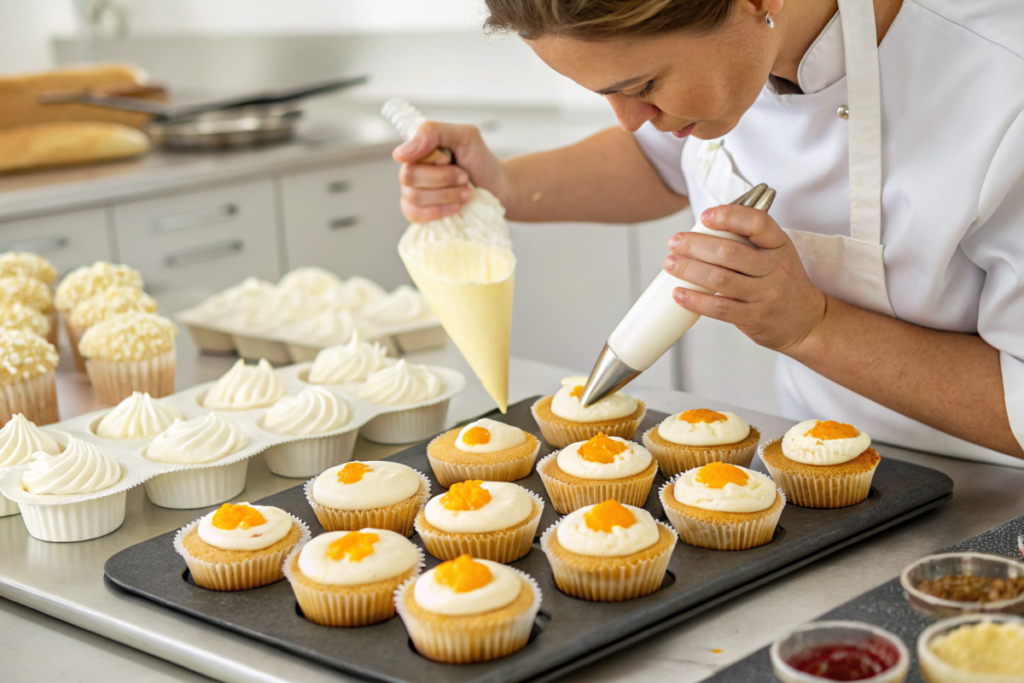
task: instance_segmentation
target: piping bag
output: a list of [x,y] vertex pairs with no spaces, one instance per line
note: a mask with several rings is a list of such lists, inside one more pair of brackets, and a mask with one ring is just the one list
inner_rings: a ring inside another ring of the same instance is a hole
[[[671,294],[675,288],[682,287],[705,293],[714,293],[707,289],[681,280],[662,270],[610,335],[591,372],[581,396],[582,406],[589,406],[611,393],[620,389],[654,364],[702,316],[678,305]],[[776,191],[761,183],[731,203],[767,211],[775,197]],[[745,237],[726,231],[711,230],[698,223],[691,231],[751,245]]]
[[[400,239],[398,251],[412,279],[453,341],[503,414],[507,411],[508,395],[509,355],[516,259],[513,252],[504,208],[493,194],[483,188],[473,187],[473,198],[455,214],[435,221],[411,224]],[[405,100],[398,99],[386,102],[381,112],[407,141],[426,119]],[[443,165],[455,161],[450,151],[439,148],[419,162]]]

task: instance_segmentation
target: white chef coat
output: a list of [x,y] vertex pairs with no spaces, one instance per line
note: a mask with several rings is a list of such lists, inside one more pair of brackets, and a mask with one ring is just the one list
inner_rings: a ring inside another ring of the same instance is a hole
[[[1024,8],[1020,0],[906,0],[878,49],[882,106],[882,237],[886,288],[896,318],[930,328],[978,334],[999,351],[1006,406],[1014,436],[1024,445]],[[634,137],[669,188],[689,197],[696,216],[707,207],[730,200],[728,180],[709,168],[708,152],[720,145],[717,169],[727,159],[731,172],[753,185],[763,181],[779,191],[771,213],[783,228],[832,235],[850,235],[848,121],[834,114],[847,100],[842,22],[837,14],[804,56],[797,73],[803,94],[779,94],[770,81],[733,131],[717,141],[679,140],[646,124]],[[791,359],[782,356],[775,372],[782,413],[795,421],[818,417],[852,422],[881,442],[1023,468],[1023,461],[962,441],[898,414],[833,383]]]

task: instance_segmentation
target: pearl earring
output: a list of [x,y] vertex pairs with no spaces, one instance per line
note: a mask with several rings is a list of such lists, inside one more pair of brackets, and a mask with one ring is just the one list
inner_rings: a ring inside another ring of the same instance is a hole
[[765,22],[770,28],[774,28],[775,26],[774,22],[771,16],[770,12],[766,14],[765,18]]

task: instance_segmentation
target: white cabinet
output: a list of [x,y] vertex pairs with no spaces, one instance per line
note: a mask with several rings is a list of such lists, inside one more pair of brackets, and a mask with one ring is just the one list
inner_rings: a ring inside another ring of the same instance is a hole
[[100,260],[110,261],[116,258],[112,252],[108,233],[107,210],[101,207],[68,213],[6,222],[0,222],[0,251],[27,251],[36,253],[50,260],[62,274],[76,267]]

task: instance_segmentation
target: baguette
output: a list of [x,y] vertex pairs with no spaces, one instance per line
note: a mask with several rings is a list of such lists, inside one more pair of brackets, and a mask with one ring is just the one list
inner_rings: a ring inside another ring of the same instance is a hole
[[150,145],[148,137],[138,130],[121,124],[105,122],[72,121],[47,123],[0,129],[0,174],[44,167],[95,162],[136,156],[147,151]]

